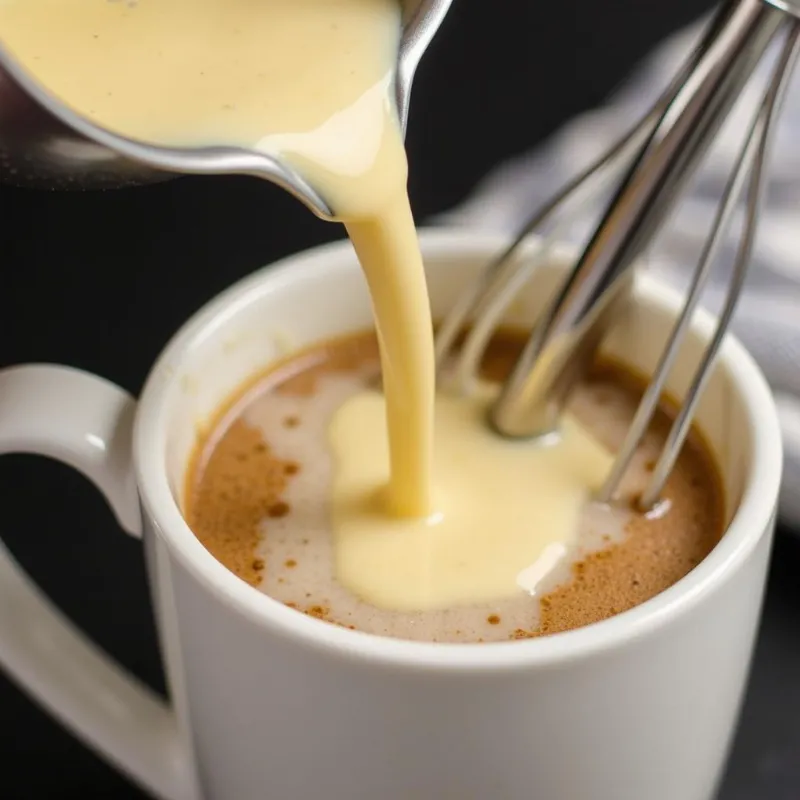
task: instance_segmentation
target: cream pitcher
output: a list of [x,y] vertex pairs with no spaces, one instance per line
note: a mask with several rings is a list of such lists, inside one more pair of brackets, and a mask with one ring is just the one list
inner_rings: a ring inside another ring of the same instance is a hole
[[[159,182],[179,174],[245,174],[273,181],[302,201],[318,216],[328,219],[333,216],[327,204],[313,188],[291,165],[269,153],[233,146],[165,147],[126,138],[103,128],[72,111],[36,82],[9,53],[0,30],[0,182],[49,189],[103,189]],[[394,91],[401,128],[405,131],[412,83],[419,61],[447,13],[451,0],[404,0],[403,5],[403,32],[399,49]]]

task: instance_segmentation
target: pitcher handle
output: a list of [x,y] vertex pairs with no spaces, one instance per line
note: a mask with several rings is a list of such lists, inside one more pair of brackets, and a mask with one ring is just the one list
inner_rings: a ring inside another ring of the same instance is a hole
[[[174,712],[160,697],[105,655],[50,602],[0,542],[0,666],[28,693],[62,723],[141,786],[161,800],[197,800],[188,747],[181,738]],[[28,453],[50,457],[73,467],[90,479],[106,498],[123,530],[140,539],[142,521],[131,454],[135,400],[119,387],[97,376],[62,366],[32,364],[0,370],[0,453]]]

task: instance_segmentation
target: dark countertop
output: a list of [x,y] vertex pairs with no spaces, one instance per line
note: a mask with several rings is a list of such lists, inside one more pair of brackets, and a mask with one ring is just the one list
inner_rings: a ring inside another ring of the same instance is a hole
[[[219,290],[263,264],[342,234],[338,228],[318,221],[274,187],[243,179],[184,179],[154,187],[103,194],[50,194],[0,188],[0,247],[3,283],[0,299],[0,366],[32,360],[61,362],[98,372],[137,393],[157,352],[182,321]],[[412,197],[419,220],[456,202],[494,162],[542,140],[571,115],[600,101],[654,42],[710,5],[684,0],[655,4],[632,0],[605,2],[571,0],[545,5],[515,0],[493,5],[477,0],[456,0],[452,15],[421,69],[415,89],[409,135]],[[0,460],[0,487],[3,503],[0,532],[12,551],[61,608],[118,659],[147,683],[163,690],[139,543],[119,533],[105,504],[81,477],[62,466],[33,457],[11,456]],[[796,800],[800,795],[800,628],[800,542],[781,530],[775,549],[764,617],[749,692],[720,800]],[[143,796],[0,677],[0,797],[12,799],[139,798]]]

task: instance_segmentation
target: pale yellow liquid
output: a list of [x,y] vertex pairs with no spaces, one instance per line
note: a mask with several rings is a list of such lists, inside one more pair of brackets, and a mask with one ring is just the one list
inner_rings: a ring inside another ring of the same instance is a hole
[[[498,441],[487,432],[478,416],[482,398],[451,398],[436,405],[440,418],[434,459],[434,365],[432,325],[422,261],[406,190],[407,164],[392,98],[400,29],[400,7],[391,0],[0,0],[0,39],[44,87],[76,111],[108,129],[134,139],[171,146],[232,145],[258,149],[288,160],[306,176],[345,224],[365,272],[373,302],[381,352],[384,396],[353,397],[332,420],[331,440],[339,475],[334,482],[333,510],[339,580],[367,599],[399,607],[428,606],[506,593],[518,584],[517,573],[536,574],[572,536],[579,510],[606,467],[607,457],[580,427],[570,426],[563,445],[545,450]],[[495,481],[499,490],[514,486],[495,507],[485,508],[485,481]]]
[[0,0],[0,39],[45,88],[75,110],[103,127],[134,139],[171,146],[240,145],[284,157],[303,172],[346,225],[369,282],[381,337],[387,386],[392,475],[388,498],[393,513],[416,516],[430,512],[430,473],[434,386],[433,337],[423,267],[406,189],[407,163],[393,100],[394,77],[401,26],[400,7],[395,0],[137,0]]

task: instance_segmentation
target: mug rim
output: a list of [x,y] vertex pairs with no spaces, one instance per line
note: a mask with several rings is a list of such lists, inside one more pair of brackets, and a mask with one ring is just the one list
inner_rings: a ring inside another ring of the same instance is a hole
[[[347,239],[296,253],[260,269],[218,294],[191,316],[172,337],[155,362],[146,381],[137,407],[133,439],[133,457],[140,499],[156,535],[181,564],[209,593],[271,634],[329,655],[400,667],[475,672],[528,668],[565,662],[619,646],[659,628],[669,620],[688,611],[721,584],[753,550],[770,528],[776,509],[782,469],[782,442],[776,409],[766,379],[752,357],[735,337],[728,335],[717,355],[744,405],[753,433],[753,455],[742,496],[718,544],[692,571],[658,595],[618,615],[575,629],[526,640],[467,644],[423,642],[398,639],[345,629],[297,612],[241,580],[213,557],[190,530],[170,489],[166,463],[167,396],[173,386],[183,354],[214,335],[214,331],[245,307],[323,268],[348,269],[359,268]],[[507,244],[506,237],[493,233],[441,228],[420,229],[419,239],[426,257],[465,255],[492,257]],[[647,274],[639,276],[648,301],[673,313],[682,300],[679,293]],[[707,338],[712,333],[715,319],[703,310],[697,312],[691,328]],[[553,249],[554,259],[574,256],[574,249],[566,245]]]

